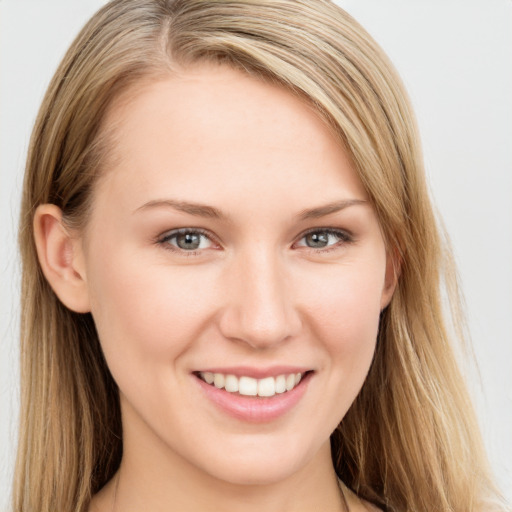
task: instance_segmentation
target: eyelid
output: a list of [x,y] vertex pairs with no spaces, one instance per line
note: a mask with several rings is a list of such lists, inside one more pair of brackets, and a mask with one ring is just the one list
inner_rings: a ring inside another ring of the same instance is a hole
[[[188,256],[194,256],[207,249],[199,249],[187,251],[169,243],[169,239],[180,234],[193,233],[197,233],[205,237],[219,249],[221,245],[216,236],[209,231],[203,228],[191,227],[177,228],[166,231],[162,233],[155,238],[155,242],[166,249]],[[325,253],[329,251],[340,247],[340,246],[354,241],[353,235],[348,231],[344,229],[331,227],[315,227],[302,232],[296,239],[296,241],[292,244],[292,248],[309,234],[314,233],[326,233],[335,235],[340,239],[338,243],[319,248],[309,247],[305,245],[297,246],[308,250],[319,253]]]
[[325,253],[331,250],[334,250],[338,248],[342,245],[353,242],[354,238],[352,234],[345,229],[330,227],[314,227],[316,228],[311,228],[301,233],[297,238],[292,247],[297,245],[298,241],[300,241],[305,238],[308,234],[315,233],[324,233],[336,235],[340,239],[338,243],[321,248],[309,247],[305,245],[298,246],[304,249],[319,253]]
[[214,235],[209,231],[203,228],[189,227],[182,228],[177,228],[166,231],[156,237],[155,243],[160,245],[167,250],[170,250],[186,256],[194,256],[207,249],[185,250],[180,248],[172,244],[168,243],[169,240],[177,235],[189,233],[197,233],[207,238],[213,245],[218,247],[212,247],[215,249],[220,247],[220,243]]

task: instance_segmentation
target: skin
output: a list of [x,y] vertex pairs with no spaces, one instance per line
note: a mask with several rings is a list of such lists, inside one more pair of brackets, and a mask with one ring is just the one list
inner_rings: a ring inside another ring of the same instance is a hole
[[[350,406],[362,386],[373,357],[380,311],[389,303],[396,282],[376,215],[345,151],[311,107],[282,88],[264,83],[232,69],[203,64],[187,69],[167,79],[147,85],[110,111],[106,125],[115,126],[114,158],[95,188],[92,214],[84,232],[72,235],[64,228],[58,208],[52,205],[39,206],[35,221],[37,246],[43,270],[60,299],[73,310],[92,312],[107,361],[120,390],[124,450],[115,502],[115,511],[155,510],[206,511],[273,511],[344,510],[331,460],[329,437]],[[228,416],[205,397],[193,372],[203,368],[231,366],[267,367],[280,364],[300,366],[313,370],[302,400],[278,419],[256,424]],[[176,246],[177,238],[163,238],[176,228],[202,229],[208,233],[198,251],[187,251]],[[113,510],[115,481],[111,481],[93,500],[91,510]],[[220,213],[221,217],[205,215],[154,202],[168,201],[206,204]],[[310,248],[304,232],[311,230],[326,237],[326,227],[340,233],[328,235],[326,247]],[[368,507],[345,489],[351,512]],[[338,210],[329,212],[317,209],[336,203]],[[304,219],[305,209],[317,212]],[[354,201],[341,209],[340,201]]]

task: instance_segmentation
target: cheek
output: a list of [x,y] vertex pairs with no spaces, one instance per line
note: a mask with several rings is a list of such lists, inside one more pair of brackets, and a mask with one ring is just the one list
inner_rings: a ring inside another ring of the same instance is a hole
[[333,364],[343,363],[345,372],[366,373],[373,357],[379,322],[381,298],[384,280],[384,265],[366,265],[361,262],[348,263],[328,271],[325,276],[317,275],[317,279],[321,278],[322,286],[313,288],[311,282],[307,289],[316,289],[315,293],[310,292],[308,300],[303,303],[304,314],[308,319],[308,323],[314,331],[314,337],[321,340],[329,353]]
[[178,268],[163,264],[138,264],[137,258],[119,255],[115,260],[99,261],[93,266],[90,280],[92,312],[105,356],[113,374],[141,372],[140,377],[146,366],[153,365],[169,366],[192,345],[210,315],[216,291],[210,287],[202,286],[207,277],[198,269]]

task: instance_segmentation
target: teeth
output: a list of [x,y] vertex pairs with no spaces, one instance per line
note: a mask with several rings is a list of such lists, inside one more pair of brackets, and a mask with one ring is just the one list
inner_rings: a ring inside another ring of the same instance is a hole
[[223,374],[215,373],[214,376],[214,380],[213,384],[218,388],[223,388],[225,384],[225,377]]
[[242,395],[252,396],[256,396],[258,392],[258,382],[256,379],[244,376],[239,379],[239,393]]
[[275,392],[278,393],[282,393],[286,391],[286,377],[283,375],[279,375],[275,380]]
[[214,374],[210,372],[204,372],[202,375],[204,380],[209,384],[212,384],[214,381]]
[[238,392],[239,390],[239,383],[237,377],[233,375],[227,375],[225,379],[225,387],[226,391],[231,392]]
[[258,396],[269,397],[275,395],[275,380],[272,376],[258,381]]
[[295,384],[295,375],[293,374],[291,374],[286,377],[286,390],[289,391],[294,388]]
[[204,372],[200,372],[200,377],[207,383],[215,386],[220,389],[224,388],[228,392],[235,393],[237,392],[242,395],[249,396],[271,397],[278,393],[283,393],[287,391],[291,391],[301,381],[302,377],[301,373],[282,375],[275,377],[268,377],[261,379],[257,379],[246,376],[237,377],[231,374],[225,375],[220,373]]

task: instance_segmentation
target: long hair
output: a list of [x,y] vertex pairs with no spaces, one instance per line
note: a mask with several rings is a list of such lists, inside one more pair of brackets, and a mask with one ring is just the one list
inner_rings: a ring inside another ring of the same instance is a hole
[[[38,262],[32,228],[35,207],[46,202],[61,207],[66,221],[78,227],[86,225],[93,187],[112,143],[108,127],[103,124],[107,111],[121,95],[144,81],[173,75],[173,67],[208,61],[232,66],[256,78],[279,84],[310,102],[348,152],[376,211],[388,248],[397,259],[398,286],[390,304],[381,315],[377,347],[372,366],[361,392],[331,438],[333,461],[338,476],[359,495],[388,511],[467,512],[502,509],[491,479],[474,413],[456,362],[456,342],[461,330],[455,273],[428,196],[417,129],[407,95],[391,63],[364,29],[342,10],[327,0],[111,0],[88,22],[70,48],[52,80],[41,107],[31,139],[23,192],[20,233],[22,263],[21,378],[21,422],[12,507],[17,512],[86,511],[91,497],[115,474],[122,456],[122,434],[118,391],[106,365],[91,315],[74,313],[61,304],[45,279]],[[442,306],[442,282],[452,305],[451,312]]]

